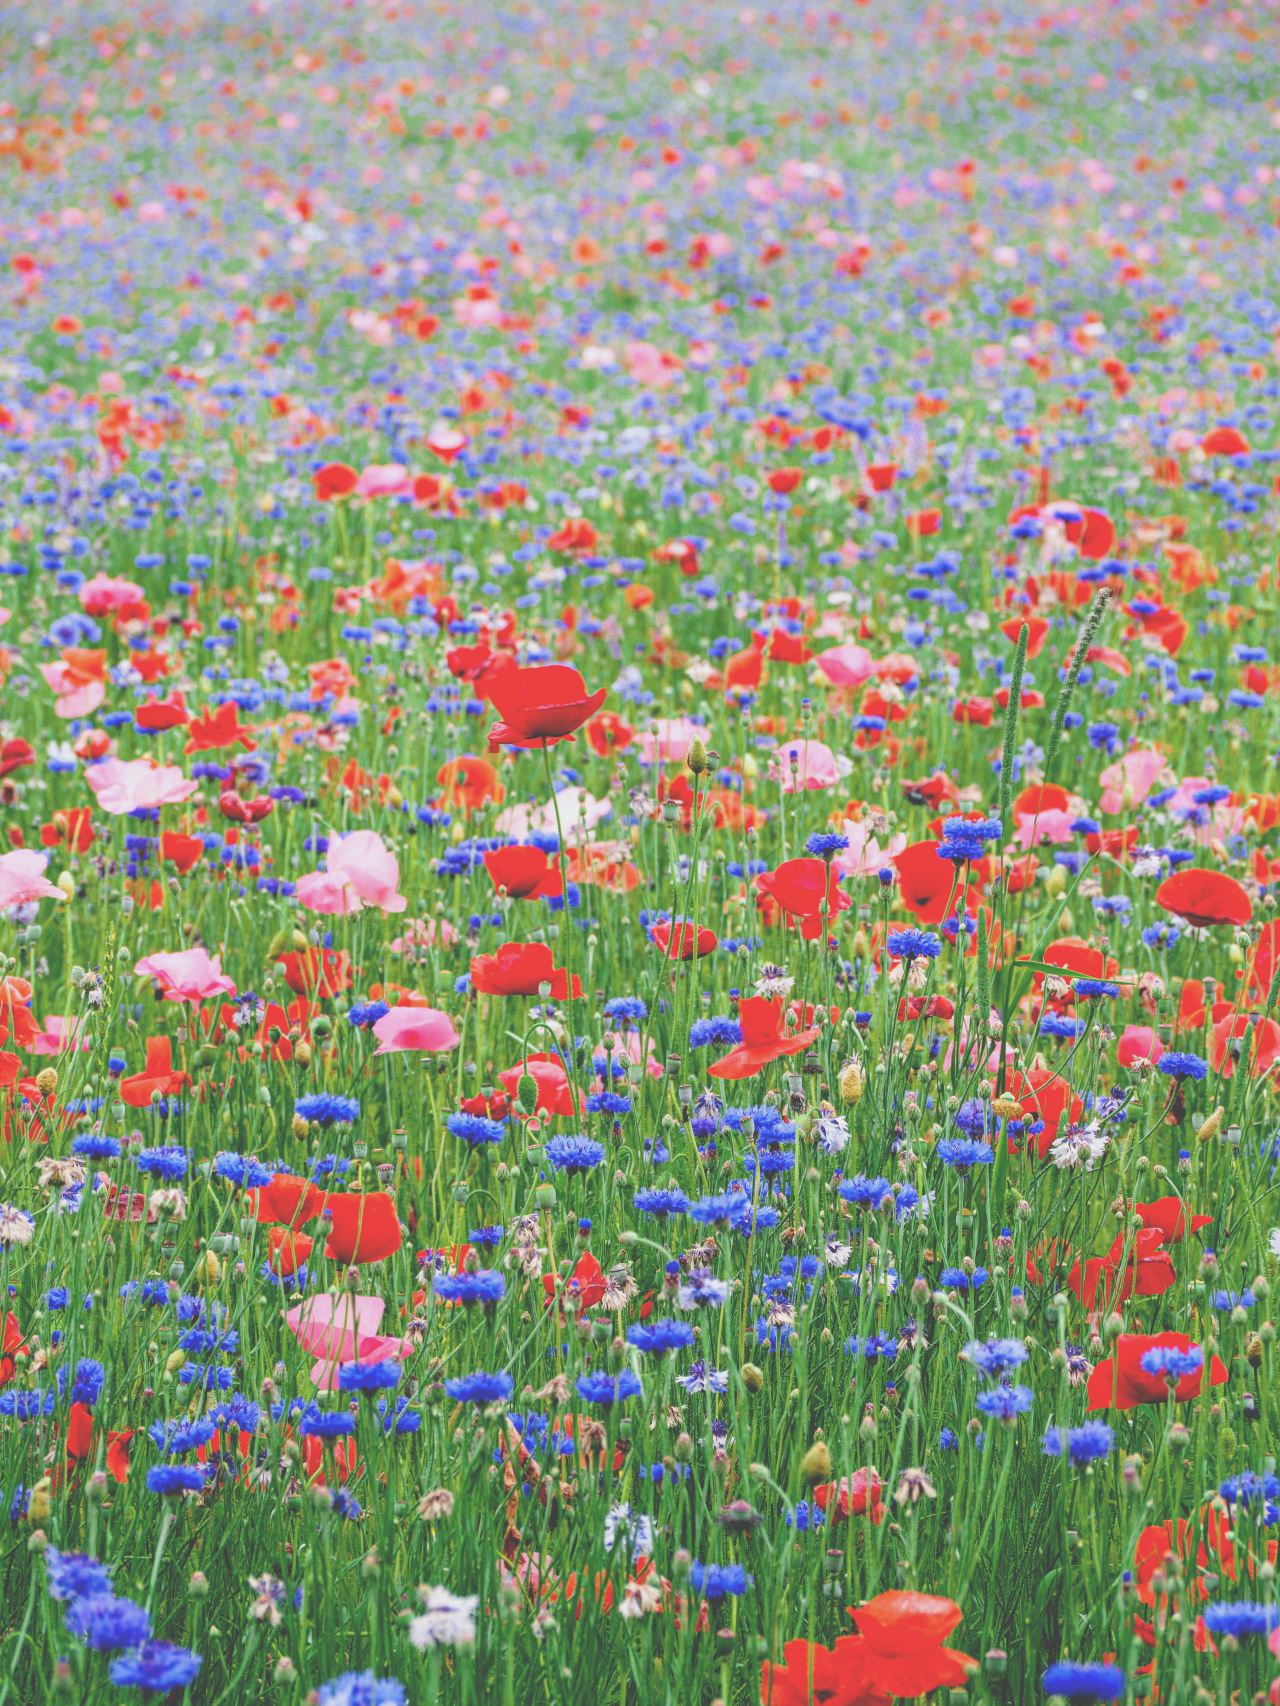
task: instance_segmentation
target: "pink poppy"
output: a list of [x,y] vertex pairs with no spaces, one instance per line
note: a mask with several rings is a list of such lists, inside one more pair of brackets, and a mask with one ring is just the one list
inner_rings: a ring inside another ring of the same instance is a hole
[[160,984],[162,996],[166,1001],[196,1003],[213,996],[235,993],[235,983],[222,973],[220,957],[210,956],[204,948],[196,947],[180,951],[155,953],[144,957],[135,964],[135,976],[153,978]]
[[410,494],[411,482],[408,469],[401,464],[372,464],[359,474],[353,495],[362,498],[393,497]]
[[337,1389],[339,1368],[344,1363],[404,1360],[412,1351],[412,1341],[378,1332],[385,1309],[385,1300],[364,1294],[343,1293],[337,1296],[319,1294],[285,1312],[285,1323],[304,1349],[318,1356],[310,1375],[318,1390],[331,1391]]
[[23,904],[33,903],[45,898],[62,898],[62,891],[44,876],[49,857],[33,850],[17,849],[0,856],[0,910]]
[[843,877],[862,877],[875,875],[880,869],[890,865],[892,861],[907,845],[905,834],[899,833],[891,836],[882,844],[872,832],[869,819],[858,821],[846,819],[843,823],[841,832],[849,842],[849,847],[836,854],[832,861],[833,868]]
[[[610,815],[612,808],[610,800],[596,798],[575,786],[557,790],[556,799],[561,824],[567,842],[574,840],[580,821],[589,832]],[[548,802],[539,806],[515,804],[500,812],[495,822],[495,833],[523,840],[534,834],[554,833],[556,829],[556,809]]]
[[827,745],[815,740],[799,739],[781,742],[770,757],[769,775],[772,780],[780,781],[782,793],[822,790],[835,785],[841,774],[841,762]]
[[375,1052],[379,1055],[409,1051],[431,1053],[445,1052],[458,1046],[460,1039],[452,1022],[446,1014],[433,1008],[403,1005],[392,1008],[371,1027],[379,1045]]
[[360,912],[368,905],[389,914],[406,911],[407,901],[398,891],[399,865],[395,855],[376,832],[362,830],[350,833],[331,843],[328,855],[328,871],[307,874],[298,881],[297,894],[300,905],[321,914],[346,915]]
[[1130,1024],[1126,1026],[1117,1046],[1117,1060],[1121,1066],[1130,1067],[1144,1063],[1156,1064],[1166,1051],[1155,1028]]
[[146,600],[144,589],[132,581],[98,572],[80,588],[79,597],[82,609],[90,616],[113,615],[144,607]]
[[105,683],[99,678],[86,679],[65,662],[57,661],[39,666],[46,683],[56,696],[54,710],[59,717],[67,720],[88,718],[103,704],[105,697]]
[[88,1036],[84,1035],[81,1021],[74,1017],[52,1015],[46,1018],[43,1031],[33,1039],[30,1051],[33,1055],[45,1057],[68,1052],[88,1052],[92,1046]]
[[122,815],[134,810],[178,803],[190,797],[198,788],[198,781],[188,778],[178,766],[157,765],[145,759],[127,761],[111,758],[89,766],[85,773],[85,780],[103,810],[110,815]]
[[1103,769],[1100,778],[1102,790],[1099,808],[1106,813],[1116,813],[1143,803],[1169,766],[1165,756],[1151,749],[1137,749],[1127,753],[1120,759]]
[[844,688],[857,688],[874,674],[874,661],[870,652],[863,647],[852,642],[836,646],[818,654],[814,660],[820,670],[834,686]]
[[705,738],[706,730],[687,717],[657,719],[653,725],[637,735],[635,748],[642,763],[649,765],[671,762],[684,762],[694,739]]

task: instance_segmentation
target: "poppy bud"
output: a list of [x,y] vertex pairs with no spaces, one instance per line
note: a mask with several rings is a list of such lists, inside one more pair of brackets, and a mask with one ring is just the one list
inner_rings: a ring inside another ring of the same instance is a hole
[[525,1072],[521,1074],[517,1084],[517,1102],[522,1112],[527,1116],[531,1116],[536,1110],[538,1099],[538,1087],[536,1078],[530,1073]]
[[841,1069],[838,1080],[838,1086],[841,1099],[847,1106],[856,1106],[861,1100],[865,1087],[865,1075],[859,1061],[852,1059]]
[[832,1473],[832,1461],[829,1449],[824,1441],[816,1441],[807,1451],[801,1461],[801,1472],[812,1485],[828,1480]]
[[706,747],[700,738],[695,737],[691,743],[686,758],[686,763],[690,773],[696,777],[704,773],[708,767],[708,757]]
[[764,1373],[757,1365],[751,1363],[742,1364],[740,1372],[743,1384],[748,1392],[753,1395],[758,1394],[762,1389],[764,1382]]

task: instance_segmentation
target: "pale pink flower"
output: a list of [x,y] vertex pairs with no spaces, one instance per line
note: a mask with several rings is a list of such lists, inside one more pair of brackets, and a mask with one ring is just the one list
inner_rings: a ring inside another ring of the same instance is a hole
[[452,1022],[446,1014],[434,1008],[403,1005],[392,1008],[371,1027],[379,1045],[375,1053],[379,1055],[412,1051],[430,1053],[446,1052],[458,1046],[460,1039]]
[[88,1052],[92,1046],[89,1037],[85,1035],[81,1020],[75,1017],[52,1015],[46,1018],[43,1031],[32,1041],[31,1054],[38,1056],[50,1056],[70,1052]]
[[132,581],[98,572],[80,588],[79,597],[82,609],[90,616],[110,615],[130,606],[142,603],[145,599],[144,589]]
[[1076,839],[1072,825],[1080,815],[1076,810],[1048,809],[1035,813],[1015,814],[1014,839],[1023,850],[1029,850],[1034,846],[1045,844],[1064,845]]
[[448,948],[459,938],[456,928],[448,919],[419,919],[407,920],[402,934],[394,938],[390,944],[390,951],[399,954],[411,953],[438,945]]
[[1100,778],[1101,789],[1100,808],[1104,813],[1116,813],[1142,804],[1168,768],[1167,759],[1157,751],[1150,749],[1134,749],[1103,769]]
[[[557,791],[556,798],[566,843],[573,841],[580,822],[584,822],[588,833],[609,815],[612,809],[611,801],[596,798],[573,786]],[[495,833],[525,840],[532,833],[554,833],[556,829],[556,814],[551,802],[535,807],[520,803],[504,808],[495,821]]]
[[40,665],[41,673],[55,697],[54,713],[66,720],[89,718],[103,704],[105,697],[105,683],[97,678],[86,680],[62,660]]
[[110,815],[121,815],[137,809],[148,809],[184,801],[197,791],[198,782],[187,777],[180,767],[155,764],[147,759],[127,761],[111,758],[89,766],[85,773],[85,780],[103,810]]
[[235,983],[223,974],[219,956],[211,957],[203,947],[196,947],[180,951],[155,953],[144,957],[135,964],[135,976],[154,978],[160,985],[162,996],[166,1001],[196,1003],[212,996],[235,993]]
[[870,652],[860,645],[851,642],[835,646],[817,655],[814,660],[820,670],[834,686],[844,688],[855,688],[863,684],[874,672],[874,661]]
[[46,855],[27,849],[19,849],[0,855],[0,910],[48,898],[62,898],[62,891],[43,875],[49,859]]
[[412,1341],[378,1333],[386,1303],[379,1297],[345,1292],[339,1295],[319,1294],[288,1310],[283,1319],[304,1350],[318,1356],[310,1375],[318,1390],[336,1391],[341,1363],[405,1360],[413,1350]]
[[390,497],[410,494],[412,485],[408,469],[401,464],[373,464],[365,468],[358,477],[354,495],[361,498]]
[[770,779],[781,782],[781,792],[786,793],[822,790],[834,786],[841,776],[840,762],[828,746],[816,740],[794,739],[781,742],[770,757],[769,768]]
[[638,734],[636,740],[637,755],[642,763],[649,765],[670,762],[684,762],[693,740],[706,737],[706,730],[687,717],[657,719],[653,725]]
[[849,840],[849,847],[837,853],[832,860],[832,868],[844,877],[863,877],[875,875],[882,868],[891,867],[892,860],[907,846],[907,836],[901,832],[890,837],[882,845],[870,829],[870,820],[856,821],[845,819],[841,833]]
[[304,907],[319,913],[337,915],[356,913],[368,906],[390,913],[404,912],[408,901],[398,892],[399,867],[397,858],[377,832],[361,830],[353,832],[331,843],[328,855],[328,871],[307,874],[298,883],[297,898]]

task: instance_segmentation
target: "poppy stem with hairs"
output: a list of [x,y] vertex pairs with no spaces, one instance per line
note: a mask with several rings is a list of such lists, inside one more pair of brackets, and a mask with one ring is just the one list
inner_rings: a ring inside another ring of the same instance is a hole
[[576,1094],[575,1078],[577,1061],[573,1003],[574,963],[570,939],[571,914],[566,849],[560,811],[551,764],[548,742],[544,736],[542,743],[544,765],[557,831],[558,857],[561,880],[561,903],[565,933],[564,946],[564,959],[566,974],[566,998],[568,1033],[568,1048],[566,1064],[572,1094]]

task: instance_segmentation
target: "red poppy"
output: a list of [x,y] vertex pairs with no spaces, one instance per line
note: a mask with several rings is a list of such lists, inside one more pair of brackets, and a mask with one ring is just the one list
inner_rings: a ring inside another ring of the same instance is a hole
[[866,1645],[858,1634],[838,1637],[832,1650],[800,1637],[784,1645],[782,1664],[763,1661],[760,1690],[761,1706],[886,1706],[892,1697],[872,1682],[868,1666]]
[[1250,442],[1237,428],[1221,426],[1211,430],[1202,439],[1200,445],[1201,451],[1207,456],[1235,457],[1249,454],[1251,450]]
[[255,1218],[261,1224],[277,1224],[287,1228],[299,1226],[317,1216],[325,1205],[325,1194],[312,1181],[282,1172],[274,1174],[269,1185],[252,1190],[249,1194]]
[[825,928],[830,929],[836,915],[852,905],[851,897],[841,889],[839,872],[821,858],[804,857],[784,861],[774,871],[761,873],[756,879],[757,892],[768,896],[787,913],[801,920],[801,933],[808,939],[815,939],[824,929],[824,916],[820,909],[826,901]]
[[347,1265],[379,1262],[393,1255],[403,1244],[403,1236],[393,1197],[384,1192],[331,1193],[327,1198],[324,1214],[329,1223],[329,1233],[325,1254],[331,1259]]
[[1048,635],[1050,625],[1044,618],[1032,615],[1020,615],[1008,619],[1000,625],[1001,631],[1010,642],[1016,646],[1021,632],[1025,627],[1028,636],[1026,654],[1028,659],[1035,659],[1042,650]]
[[562,1279],[559,1275],[542,1275],[542,1283],[549,1305],[558,1297],[570,1296],[580,1308],[593,1308],[603,1300],[606,1290],[605,1275],[596,1257],[589,1251],[584,1251],[570,1274]]
[[313,486],[316,498],[322,502],[348,495],[355,489],[358,479],[357,472],[346,464],[333,462],[326,464],[317,470],[313,478]]
[[1180,1243],[1184,1237],[1212,1223],[1213,1216],[1192,1214],[1189,1218],[1182,1200],[1177,1195],[1169,1195],[1147,1203],[1135,1202],[1132,1207],[1144,1226],[1157,1230],[1166,1244]]
[[513,666],[501,672],[490,685],[490,695],[501,720],[489,730],[489,747],[492,752],[505,745],[529,751],[567,739],[597,712],[608,694],[605,688],[589,694],[579,671],[564,664],[528,667]]
[[7,776],[17,770],[35,764],[35,752],[30,742],[21,738],[11,738],[0,743],[0,778]]
[[815,1489],[814,1500],[833,1524],[847,1520],[851,1516],[867,1516],[877,1526],[884,1518],[882,1499],[883,1482],[875,1468],[863,1467],[838,1482],[821,1485]]
[[314,1239],[304,1234],[292,1232],[287,1227],[273,1226],[268,1233],[268,1266],[283,1278],[293,1275],[301,1264],[305,1262],[314,1247]]
[[708,927],[696,927],[688,920],[675,920],[671,922],[662,921],[650,929],[650,938],[666,958],[682,960],[704,957],[714,951],[719,942],[716,934]]
[[130,1429],[108,1430],[106,1460],[107,1470],[118,1483],[123,1484],[127,1482],[130,1464],[130,1449],[135,1430]]
[[815,1027],[789,1036],[784,1032],[785,1005],[781,998],[747,997],[739,1005],[739,1021],[743,1040],[727,1055],[709,1067],[710,1076],[735,1080],[754,1076],[775,1060],[801,1053],[815,1042],[821,1032]]
[[1176,1271],[1158,1230],[1142,1228],[1128,1244],[1128,1258],[1125,1262],[1126,1236],[1119,1233],[1106,1257],[1088,1259],[1083,1268],[1078,1260],[1071,1269],[1068,1281],[1070,1288],[1087,1308],[1113,1307],[1132,1296],[1160,1296],[1176,1284]]
[[350,961],[346,952],[312,947],[305,950],[288,952],[278,957],[275,963],[282,968],[285,982],[294,993],[316,999],[331,997],[349,988],[352,982]]
[[559,864],[541,849],[530,846],[510,846],[484,853],[485,868],[496,890],[503,891],[512,899],[533,899],[558,897],[563,890]]
[[621,751],[631,745],[635,737],[635,730],[614,711],[605,711],[591,721],[587,728],[587,738],[594,751],[605,758],[614,752]]
[[770,471],[766,477],[769,487],[775,494],[788,495],[798,487],[802,477],[802,470],[795,467],[785,467]]
[[[552,949],[544,943],[524,943],[506,942],[493,954],[473,956],[470,967],[472,986],[476,992],[484,995],[530,997],[541,995],[541,985],[548,985],[550,998],[563,1001],[569,994],[568,970],[555,967]],[[575,999],[582,995],[581,979],[574,975],[572,993]]]
[[1198,927],[1209,927],[1216,924],[1245,925],[1251,920],[1253,908],[1249,895],[1238,881],[1222,872],[1193,867],[1176,871],[1159,885],[1154,896],[1157,905],[1186,919],[1188,923]]
[[204,852],[204,844],[200,838],[166,830],[160,837],[160,855],[163,862],[173,865],[180,875],[185,875],[198,863]]
[[16,1358],[29,1355],[25,1337],[15,1315],[6,1312],[3,1319],[3,1326],[0,1335],[0,1388],[16,1377]]
[[966,897],[957,885],[956,866],[938,857],[940,842],[928,840],[910,844],[894,857],[892,862],[897,871],[899,892],[904,906],[923,923],[939,923],[960,909]]
[[487,759],[476,756],[463,756],[446,762],[437,772],[436,780],[443,790],[440,803],[444,807],[460,807],[469,811],[478,810],[489,802],[500,804],[505,796],[505,790],[493,765]]
[[251,752],[256,746],[251,731],[239,723],[239,707],[232,699],[215,708],[206,708],[190,721],[188,737],[184,747],[184,754],[209,751],[220,751],[237,745]]
[[526,1073],[534,1078],[537,1089],[536,1113],[544,1115],[574,1116],[577,1110],[574,1093],[563,1062],[559,1056],[546,1053],[529,1055],[523,1062],[499,1074],[499,1080],[514,1104],[520,1080]]
[[141,1108],[150,1107],[153,1095],[172,1096],[179,1094],[190,1081],[189,1074],[174,1069],[172,1062],[172,1041],[167,1037],[149,1037],[145,1046],[145,1063],[143,1071],[120,1080],[120,1099],[128,1106]]
[[941,1644],[964,1616],[960,1606],[948,1598],[900,1590],[881,1593],[858,1608],[848,1608],[866,1648],[867,1669],[875,1684],[895,1696],[917,1696],[941,1687],[963,1687],[976,1663],[971,1657]]
[[1214,1023],[1210,1044],[1210,1059],[1213,1069],[1225,1078],[1233,1077],[1238,1059],[1249,1063],[1252,1076],[1259,1077],[1267,1073],[1280,1056],[1280,1025],[1276,1021],[1250,1014],[1231,1011]]
[[[1115,1341],[1115,1355],[1096,1364],[1088,1383],[1088,1409],[1130,1409],[1146,1403],[1163,1404],[1169,1397],[1168,1385],[1163,1375],[1150,1373],[1141,1367],[1142,1359],[1149,1351],[1165,1349],[1187,1352],[1193,1347],[1189,1335],[1171,1331],[1154,1335],[1122,1334]],[[1200,1395],[1206,1369],[1202,1367],[1176,1381],[1173,1395],[1176,1402],[1183,1402]],[[1229,1380],[1228,1370],[1216,1355],[1207,1360],[1210,1386],[1222,1385]]]
[[138,728],[146,732],[155,733],[186,725],[191,719],[181,692],[176,691],[164,699],[152,698],[139,707],[135,714],[135,721]]
[[91,807],[76,807],[57,811],[49,823],[41,827],[40,834],[41,845],[47,847],[65,845],[76,852],[85,852],[95,839],[95,832],[92,822]]
[[938,810],[945,800],[958,805],[959,792],[953,780],[944,774],[937,773],[920,781],[903,780],[902,785],[906,799],[910,804],[923,805],[934,811]]

